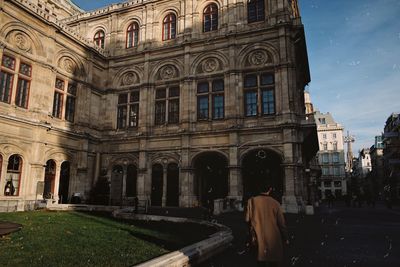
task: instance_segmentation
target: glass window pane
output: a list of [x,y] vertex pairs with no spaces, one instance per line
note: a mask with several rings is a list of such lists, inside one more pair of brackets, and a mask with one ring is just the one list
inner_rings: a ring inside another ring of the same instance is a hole
[[20,107],[27,108],[29,91],[30,82],[26,80],[22,79],[19,79],[18,82],[16,95],[15,104]]
[[200,82],[202,83],[198,83],[197,89],[197,93],[204,93],[209,92],[209,86],[208,82]]
[[65,119],[70,122],[72,122],[74,121],[75,105],[75,97],[71,96],[67,96],[66,106],[66,110]]
[[71,94],[75,96],[77,91],[77,87],[76,84],[68,84],[67,92],[70,94]]
[[166,102],[164,101],[157,101],[155,107],[155,124],[157,125],[164,124],[166,121]]
[[10,69],[15,69],[15,59],[6,55],[3,55],[2,62],[2,66],[6,67]]
[[129,127],[136,127],[138,126],[139,112],[139,104],[132,104],[134,105],[130,105],[129,122]]
[[64,90],[64,81],[60,79],[57,78],[56,80],[55,87],[60,90]]
[[174,88],[170,88],[169,91],[169,97],[178,97],[179,95],[179,88],[177,87],[172,87]]
[[212,87],[212,91],[215,92],[220,91],[224,91],[224,81],[222,80],[215,80],[214,82],[213,80]]
[[125,92],[125,94],[119,94],[118,99],[118,104],[123,104],[127,103],[128,96]]
[[222,95],[213,95],[213,119],[220,119],[224,118],[224,96]]
[[246,75],[244,81],[244,87],[256,87],[257,85],[257,76],[255,75]]
[[55,90],[53,104],[53,109],[52,113],[53,117],[60,118],[61,118],[62,113],[62,109],[63,95],[60,93],[56,91]]
[[179,99],[169,100],[168,122],[171,123],[178,123],[179,121]]
[[245,108],[246,116],[256,116],[257,114],[257,93],[254,91],[247,91],[249,92],[245,92]]
[[140,97],[140,92],[138,91],[133,91],[132,93],[131,91],[130,98],[130,102],[138,102]]
[[263,114],[266,115],[274,114],[275,112],[275,106],[274,91],[272,90],[263,90],[262,93],[262,104]]
[[157,89],[156,92],[156,99],[161,99],[166,98],[166,89]]
[[198,114],[197,116],[199,120],[204,119],[208,119],[208,115],[209,105],[208,95],[204,96],[198,96]]
[[269,85],[274,83],[274,78],[272,74],[262,74],[261,77],[261,85]]
[[30,77],[31,75],[31,66],[27,64],[21,62],[20,67],[20,71],[18,71],[22,74]]
[[1,102],[10,103],[11,93],[12,88],[13,74],[10,74],[6,72],[1,72],[0,70],[0,100]]
[[117,127],[118,129],[125,128],[126,126],[127,108],[127,106],[120,106],[119,108],[118,106],[117,117]]

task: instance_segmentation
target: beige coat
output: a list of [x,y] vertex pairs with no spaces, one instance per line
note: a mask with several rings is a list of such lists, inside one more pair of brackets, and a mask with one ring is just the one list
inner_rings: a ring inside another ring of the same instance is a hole
[[287,231],[283,214],[281,210],[279,202],[278,202],[271,197],[266,195],[259,195],[248,200],[246,215],[246,221],[251,223],[256,232],[258,244],[258,248],[257,261],[282,261],[283,255],[283,241],[287,241]]

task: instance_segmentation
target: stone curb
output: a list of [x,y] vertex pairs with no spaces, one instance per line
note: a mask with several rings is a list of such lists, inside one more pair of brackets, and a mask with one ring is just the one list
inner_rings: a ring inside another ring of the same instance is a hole
[[139,267],[186,267],[195,265],[204,261],[216,255],[229,247],[233,239],[233,237],[231,229],[223,225],[215,223],[212,223],[205,221],[183,218],[151,215],[137,214],[131,213],[131,209],[124,209],[120,210],[115,210],[112,215],[117,218],[142,220],[161,221],[179,222],[182,223],[187,222],[194,223],[216,227],[219,231],[209,236],[209,238],[185,247],[181,249],[161,256],[143,263],[134,266]]

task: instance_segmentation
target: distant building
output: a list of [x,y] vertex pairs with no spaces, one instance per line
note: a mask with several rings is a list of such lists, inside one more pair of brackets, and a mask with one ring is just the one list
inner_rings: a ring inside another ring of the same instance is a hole
[[374,145],[370,147],[371,164],[372,168],[369,181],[368,182],[371,188],[371,192],[376,196],[378,196],[381,192],[382,194],[383,187],[384,173],[383,150],[384,146],[383,145],[383,140],[382,135],[378,136],[375,136],[375,140]]
[[372,169],[370,153],[370,149],[368,148],[363,148],[363,149],[359,151],[359,165],[358,165],[360,177],[362,178],[366,178],[369,173],[370,173]]
[[320,188],[321,198],[325,199],[329,194],[333,194],[337,197],[347,194],[347,188],[345,174],[345,159],[344,152],[343,131],[344,127],[335,121],[330,113],[324,114],[317,111],[313,113],[317,126],[318,138],[319,146],[318,159],[322,172],[320,183]]
[[384,148],[383,149],[384,165],[385,173],[385,184],[390,186],[390,191],[391,197],[396,198],[400,197],[400,113],[394,113],[389,116],[387,120],[384,128],[383,141]]

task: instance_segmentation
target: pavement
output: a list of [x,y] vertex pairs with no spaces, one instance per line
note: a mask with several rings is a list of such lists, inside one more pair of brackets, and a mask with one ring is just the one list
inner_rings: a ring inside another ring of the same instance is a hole
[[[380,266],[391,267],[400,267],[400,208],[387,209],[381,202],[374,207],[347,207],[341,203],[336,203],[332,207],[322,206],[316,209],[315,215],[305,215],[285,214],[291,243],[285,247],[285,258],[283,266],[334,267],[376,267]],[[242,212],[233,212],[217,216],[214,220],[231,228],[235,237],[231,247],[223,253],[202,264],[200,267],[248,267],[257,266],[254,257],[243,252],[246,235],[246,226],[243,221],[244,216]]]

